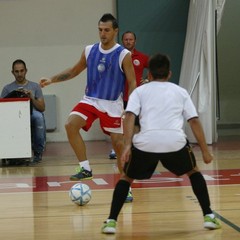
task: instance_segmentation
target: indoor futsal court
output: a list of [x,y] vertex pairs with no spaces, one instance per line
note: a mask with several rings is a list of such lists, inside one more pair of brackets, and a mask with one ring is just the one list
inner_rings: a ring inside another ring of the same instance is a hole
[[46,240],[103,239],[139,240],[152,239],[175,240],[186,240],[190,239],[199,240],[224,240],[228,239],[235,240],[240,239],[240,140],[240,136],[219,137],[218,142],[210,146],[215,158],[213,164],[207,165],[202,163],[199,147],[193,145],[198,164],[203,173],[208,185],[213,208],[222,225],[222,230],[207,230],[203,228],[203,217],[197,201],[194,196],[186,176],[176,177],[168,172],[159,165],[152,179],[141,181],[135,181],[132,187],[134,200],[132,203],[125,203],[118,220],[117,234],[113,235],[105,235],[101,233],[101,227],[103,222],[108,216],[113,189],[119,176],[117,171],[116,160],[109,160],[108,155],[112,145],[106,141],[93,141],[87,142],[87,149],[93,172],[94,179],[83,181],[92,189],[92,198],[86,206],[78,206],[71,202],[68,194],[69,190],[76,182],[69,181],[69,176],[74,173],[77,161],[68,143],[48,143],[41,163],[33,166],[1,166],[0,189],[0,239]]

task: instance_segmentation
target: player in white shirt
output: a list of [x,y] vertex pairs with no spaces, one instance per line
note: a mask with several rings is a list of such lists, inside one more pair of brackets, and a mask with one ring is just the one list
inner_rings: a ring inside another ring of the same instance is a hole
[[[188,121],[201,149],[203,160],[206,164],[210,163],[213,159],[212,155],[209,151],[205,139],[204,133],[195,108],[187,91],[174,83],[168,82],[171,76],[170,65],[170,61],[167,56],[161,54],[157,54],[150,58],[149,65],[149,72],[148,77],[150,82],[135,89],[130,96],[126,110],[124,122],[124,147],[121,159],[124,164],[124,171],[114,190],[110,213],[102,228],[102,233],[115,233],[117,219],[129,190],[129,188],[134,179],[149,179],[154,172],[159,161],[168,170],[178,176],[187,174],[191,183],[193,191],[198,200],[204,216],[204,227],[210,229],[216,229],[221,227],[210,207],[210,201],[206,182],[203,176],[197,167],[195,157],[183,130],[184,119]],[[140,132],[135,134],[134,129],[134,125],[135,119],[139,114]]]

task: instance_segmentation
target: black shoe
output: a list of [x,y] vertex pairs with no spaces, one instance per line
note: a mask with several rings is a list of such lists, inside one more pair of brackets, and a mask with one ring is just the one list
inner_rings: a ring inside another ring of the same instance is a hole
[[112,159],[117,159],[117,157],[115,151],[112,149],[109,155],[109,159],[114,160]]
[[2,166],[7,166],[8,164],[8,160],[6,159],[2,159]]
[[42,160],[42,153],[38,152],[34,152],[34,156],[33,161],[34,162],[38,163],[39,162]]
[[70,176],[70,180],[73,181],[85,180],[89,180],[93,178],[92,173],[92,171],[89,171],[83,168],[84,167],[80,168],[81,167],[77,168],[78,173],[74,175]]
[[30,161],[28,165],[30,165],[30,166],[38,164],[39,162],[33,160],[31,161]]

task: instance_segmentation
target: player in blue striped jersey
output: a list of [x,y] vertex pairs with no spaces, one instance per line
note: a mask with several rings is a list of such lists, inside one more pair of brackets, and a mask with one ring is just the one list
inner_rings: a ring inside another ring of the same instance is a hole
[[104,133],[110,135],[113,147],[116,152],[118,161],[118,169],[122,173],[122,166],[120,160],[121,153],[123,148],[123,129],[122,125],[123,103],[123,93],[126,80],[129,88],[129,94],[133,91],[136,86],[136,80],[130,52],[117,43],[115,39],[118,33],[118,22],[112,14],[107,13],[102,16],[98,23],[100,42],[95,44],[86,46],[78,62],[72,67],[50,78],[42,78],[39,84],[43,87],[53,83],[69,80],[80,74],[83,70],[87,69],[87,84],[85,90],[85,94],[80,102],[72,110],[65,126],[67,133],[68,139],[78,159],[80,167],[77,173],[70,177],[71,180],[81,180],[92,179],[92,171],[86,153],[86,147],[84,142],[80,133],[81,128],[88,131],[94,121],[99,118],[101,128]]

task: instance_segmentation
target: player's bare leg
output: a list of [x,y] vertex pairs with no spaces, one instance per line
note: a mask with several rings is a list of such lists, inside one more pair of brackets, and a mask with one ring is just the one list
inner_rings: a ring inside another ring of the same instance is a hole
[[112,133],[110,134],[113,148],[117,156],[117,164],[119,172],[122,173],[122,165],[121,160],[120,160],[123,149],[123,134],[116,133]]
[[78,160],[81,161],[85,160],[87,159],[86,152],[86,147],[81,135],[80,134],[80,129],[86,125],[86,121],[84,119],[77,115],[70,115],[65,125],[65,127],[67,134],[68,140],[71,146],[75,153]]
[[86,122],[84,119],[79,116],[75,115],[70,115],[66,124],[65,125],[66,130],[69,142],[77,157],[80,165],[78,171],[77,169],[77,174],[71,175],[70,180],[74,181],[92,179],[92,172],[90,167],[89,162],[87,159],[86,152],[86,147],[81,135],[80,134],[80,129],[85,126]]

